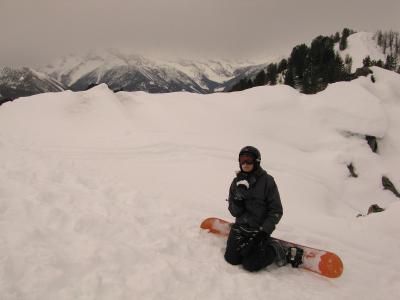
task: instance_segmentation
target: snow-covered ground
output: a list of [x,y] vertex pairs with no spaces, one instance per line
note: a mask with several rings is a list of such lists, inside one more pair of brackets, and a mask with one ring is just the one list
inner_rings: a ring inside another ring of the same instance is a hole
[[[82,92],[49,93],[16,100],[0,106],[0,296],[1,300],[40,299],[338,299],[396,299],[400,293],[400,221],[400,200],[381,186],[381,175],[386,175],[400,187],[400,143],[400,75],[374,67],[375,84],[368,77],[331,85],[318,95],[304,95],[287,86],[261,87],[235,93],[203,95],[184,93],[156,94],[119,92],[115,95],[104,85]],[[226,201],[228,187],[237,169],[237,153],[244,145],[254,145],[262,151],[262,165],[276,180],[281,193],[285,214],[273,235],[277,237],[333,251],[343,259],[345,269],[341,278],[328,279],[304,270],[273,266],[254,274],[226,263],[223,258],[225,240],[201,231],[198,224],[206,217],[217,216],[231,220]],[[372,153],[364,138],[365,134],[379,136],[379,154]],[[370,205],[375,203],[385,208],[384,212],[356,218],[359,213],[365,214]],[[359,178],[349,177],[347,166],[352,161]]]

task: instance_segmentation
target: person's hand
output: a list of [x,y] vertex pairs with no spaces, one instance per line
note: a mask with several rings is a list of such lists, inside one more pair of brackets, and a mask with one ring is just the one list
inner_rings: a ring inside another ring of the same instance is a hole
[[248,181],[244,179],[242,180],[241,180],[236,183],[236,187],[234,196],[234,200],[237,201],[243,201],[246,199],[247,195],[247,190],[248,190],[250,186]]

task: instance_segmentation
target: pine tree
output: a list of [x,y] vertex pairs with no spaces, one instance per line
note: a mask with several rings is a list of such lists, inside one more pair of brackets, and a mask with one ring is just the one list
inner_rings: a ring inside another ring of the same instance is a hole
[[375,65],[382,68],[384,67],[384,64],[382,60],[380,58],[376,63]]
[[276,85],[277,81],[278,69],[276,64],[272,63],[268,65],[267,70],[267,81],[272,85]]
[[257,86],[261,86],[265,85],[267,81],[266,79],[266,75],[264,71],[265,70],[261,70],[256,76],[254,80],[254,85]]
[[346,74],[345,69],[345,67],[342,59],[339,53],[337,53],[335,54],[334,65],[334,80],[331,82],[336,82],[344,80],[348,80],[348,74]]
[[344,28],[342,34],[342,36],[345,36],[346,38],[350,36],[351,33],[354,33],[354,31],[348,28]]
[[387,36],[388,35],[384,34],[382,42],[382,46],[384,54],[386,54],[388,44],[387,37]]
[[231,90],[230,91],[232,92],[237,91],[241,91],[246,89],[249,88],[248,85],[248,83],[246,79],[244,78],[239,81],[239,82],[232,86]]
[[395,51],[393,51],[394,49],[395,33],[392,31],[390,31],[389,34],[389,44],[390,52],[391,54]]
[[383,34],[381,30],[379,30],[376,35],[377,37],[377,44],[381,47],[382,47],[383,39]]
[[336,81],[335,76],[335,58],[334,45],[333,40],[328,37],[320,36],[313,40],[311,46],[309,56],[308,68],[312,68],[312,71],[309,73],[311,77],[310,84],[318,86],[312,87],[319,91],[325,88],[327,84]]
[[393,55],[387,55],[386,60],[386,64],[385,62],[384,68],[388,70],[396,70],[397,64],[397,57],[396,57]]
[[312,87],[311,78],[311,70],[309,69],[307,69],[304,74],[303,79],[302,77],[301,88],[301,92],[305,94],[313,94],[314,92],[315,87]]
[[309,54],[309,49],[307,45],[303,44],[300,45],[296,46],[295,46],[292,51],[288,64],[288,70],[290,66],[290,68],[292,72],[293,86],[294,87],[301,86],[303,78],[303,76],[307,66],[307,58]]
[[348,45],[347,38],[350,36],[351,30],[347,28],[344,28],[343,30],[341,39],[339,45],[339,49],[342,51],[346,49]]
[[285,59],[282,59],[278,65],[278,73],[282,73],[283,71],[287,69],[288,63],[289,62]]
[[343,37],[342,35],[342,37],[339,44],[339,49],[342,51],[346,49],[348,45],[347,41],[347,37]]
[[326,85],[320,77],[316,67],[310,63],[305,71],[303,76],[302,83],[301,91],[306,94],[314,94],[322,90],[326,87]]
[[363,59],[363,66],[366,67],[371,67],[372,65],[371,59],[369,55]]
[[294,88],[295,88],[294,73],[292,66],[289,62],[288,65],[288,67],[285,73],[284,82],[285,85],[288,85]]
[[345,58],[345,72],[349,74],[351,73],[352,67],[352,63],[353,61],[350,55],[348,53]]
[[339,31],[338,33],[337,31],[333,38],[334,43],[338,43],[340,40],[341,39]]

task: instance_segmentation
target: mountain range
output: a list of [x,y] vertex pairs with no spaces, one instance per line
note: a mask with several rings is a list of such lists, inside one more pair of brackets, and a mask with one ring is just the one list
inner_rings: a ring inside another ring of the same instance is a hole
[[257,64],[253,62],[237,62],[226,60],[197,60],[181,59],[171,60],[150,58],[115,49],[94,51],[82,56],[72,55],[61,59],[45,67],[42,71],[74,90],[83,90],[91,84],[106,83],[112,90],[138,91],[136,90],[158,93],[184,91],[199,93],[207,93],[225,90],[228,82],[246,72]]
[[30,68],[25,67],[21,68],[14,68],[4,67],[0,69],[0,104],[7,101],[20,97],[32,95],[47,92],[58,92],[67,89],[67,86],[54,79],[48,75]]
[[31,68],[12,69],[7,67],[0,70],[0,99],[8,98],[12,99],[22,96],[26,96],[44,92],[52,92],[67,89],[78,91],[86,90],[89,86],[105,82],[112,90],[137,91],[144,91],[152,93],[160,93],[184,91],[198,93],[208,93],[227,90],[240,78],[248,75],[251,70],[259,69],[264,65],[249,61],[243,62],[210,59],[196,60],[186,59],[168,60],[154,59],[113,49],[92,51],[82,55],[70,55],[57,60],[36,71]]
[[[86,90],[90,86],[105,82],[113,91],[144,91],[152,93],[160,93],[184,91],[198,93],[207,93],[228,91],[243,78],[254,78],[260,70],[265,70],[270,62],[279,62],[283,57],[271,59],[262,63],[253,61],[239,61],[208,59],[157,59],[135,54],[126,50],[114,49],[91,51],[82,55],[70,55],[57,60],[37,70],[30,68],[13,69],[9,68],[0,69],[0,103],[10,99],[45,92],[54,92],[69,89],[76,91]],[[385,59],[383,52],[377,45],[373,33],[361,32],[351,35],[348,40],[348,49],[340,52],[343,57],[350,55],[353,60],[353,69],[362,66],[362,60],[368,55],[377,59]]]

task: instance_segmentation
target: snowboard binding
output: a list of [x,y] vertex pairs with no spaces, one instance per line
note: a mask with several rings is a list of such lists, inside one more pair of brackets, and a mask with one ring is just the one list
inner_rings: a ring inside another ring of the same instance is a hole
[[287,262],[291,264],[293,268],[298,268],[303,262],[302,258],[304,253],[304,250],[300,248],[296,247],[289,247],[287,250]]

